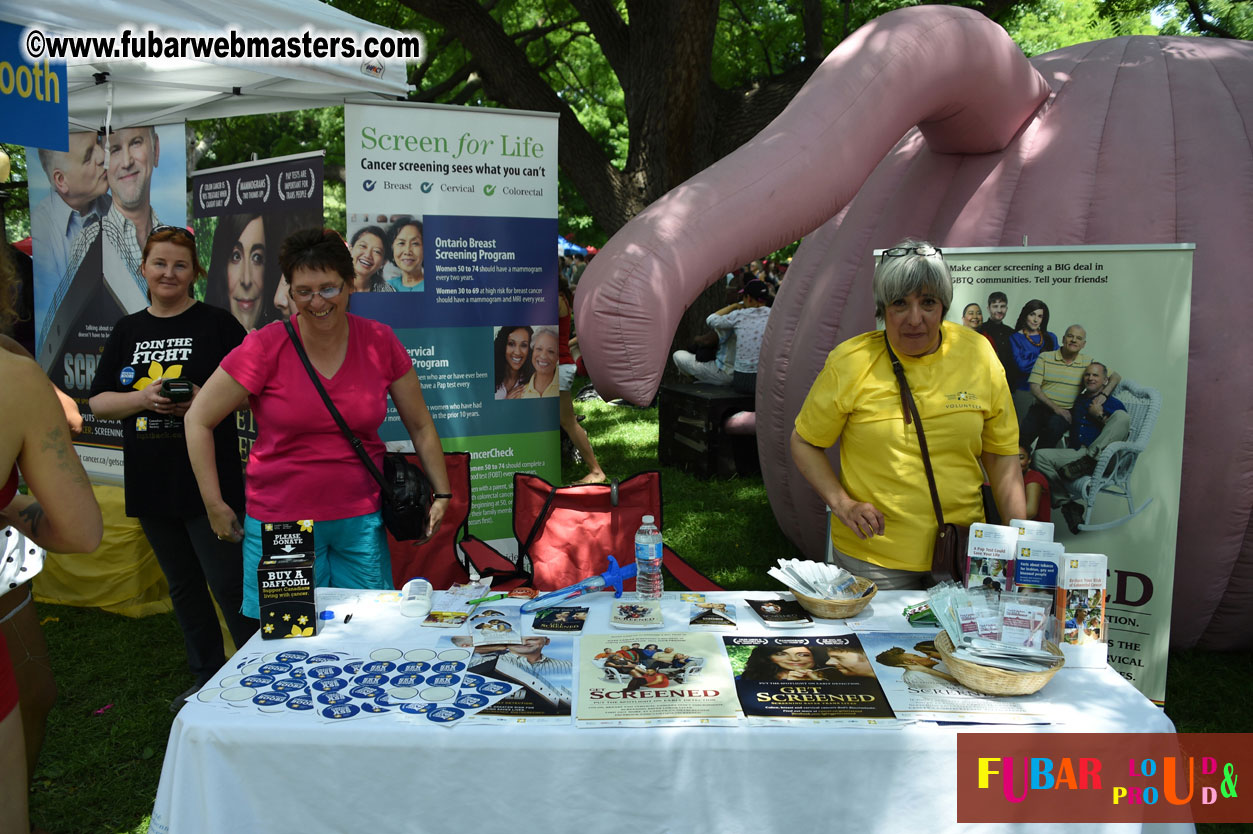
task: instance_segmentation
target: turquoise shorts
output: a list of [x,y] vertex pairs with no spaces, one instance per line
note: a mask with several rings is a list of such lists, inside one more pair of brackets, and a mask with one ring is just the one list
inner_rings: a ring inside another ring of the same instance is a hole
[[[385,590],[393,588],[390,558],[385,530],[380,512],[355,517],[314,523],[315,561],[315,586],[376,589]],[[244,525],[243,559],[244,573],[242,614],[254,618],[259,618],[257,571],[261,558],[261,521],[246,515]]]

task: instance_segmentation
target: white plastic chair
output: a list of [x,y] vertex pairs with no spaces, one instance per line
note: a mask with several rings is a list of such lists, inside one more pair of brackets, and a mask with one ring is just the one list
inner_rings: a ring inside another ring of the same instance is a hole
[[[1146,448],[1161,409],[1161,393],[1156,389],[1139,385],[1124,378],[1112,394],[1126,406],[1130,419],[1130,428],[1127,440],[1113,443],[1106,447],[1097,459],[1093,475],[1082,477],[1073,483],[1072,488],[1085,508],[1083,520],[1078,529],[1086,531],[1108,529],[1125,523],[1143,511],[1153,501],[1151,497],[1136,508],[1130,483],[1132,473],[1139,454]],[[1127,514],[1110,521],[1093,524],[1091,519],[1096,499],[1101,492],[1126,498],[1128,510]]]

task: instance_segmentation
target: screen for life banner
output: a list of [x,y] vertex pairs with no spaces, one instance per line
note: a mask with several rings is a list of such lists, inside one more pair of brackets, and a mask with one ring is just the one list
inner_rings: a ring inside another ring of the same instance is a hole
[[[345,106],[347,231],[358,288],[350,303],[351,312],[390,324],[407,348],[422,384],[424,396],[446,450],[472,453],[472,532],[503,549],[517,548],[511,532],[513,472],[533,472],[553,482],[560,481],[557,379],[557,258],[551,243],[557,232],[557,119],[551,114],[429,106],[349,105]],[[407,448],[408,436],[393,407],[380,433],[392,448]]]
[[182,226],[186,223],[186,155],[184,123],[115,129],[105,141],[92,132],[70,134],[66,152],[27,148],[34,282],[34,310],[37,358],[53,382],[76,401],[85,421],[75,446],[93,482],[122,482],[121,426],[118,422],[95,419],[87,403],[98,357],[117,319],[147,307],[147,285],[138,271],[149,228],[163,224]]
[[[1049,308],[1048,330],[1061,340],[1070,325],[1083,326],[1087,340],[1081,353],[1107,366],[1160,405],[1160,411],[1134,420],[1132,434],[1144,434],[1145,447],[1135,457],[1125,493],[1114,484],[1080,503],[1092,512],[1078,534],[1071,533],[1060,509],[1053,509],[1054,536],[1069,552],[1102,553],[1108,555],[1107,622],[1110,664],[1152,700],[1164,700],[1178,517],[1187,374],[1193,245],[1168,245],[945,249],[955,289],[949,318],[960,322],[967,304],[978,304],[985,322],[989,316],[988,295],[999,290],[1009,298],[1004,323],[1013,329],[1026,302],[1038,299]],[[1113,396],[1130,400],[1120,387]]]
[[[207,303],[229,310],[248,332],[292,314],[278,258],[282,242],[292,231],[323,226],[323,151],[314,152],[194,172],[191,203],[200,260],[208,272],[198,283],[197,295]],[[251,410],[240,410],[235,415],[241,462],[245,466],[257,431]]]

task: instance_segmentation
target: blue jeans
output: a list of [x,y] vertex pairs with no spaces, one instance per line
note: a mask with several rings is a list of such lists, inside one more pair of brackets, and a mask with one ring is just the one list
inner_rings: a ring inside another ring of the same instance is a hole
[[1042,403],[1036,402],[1022,416],[1019,423],[1020,445],[1029,449],[1038,440],[1036,448],[1041,450],[1056,448],[1061,438],[1070,427],[1070,421],[1059,415]]
[[[314,522],[315,562],[315,586],[377,589],[386,590],[393,588],[390,558],[385,530],[380,512],[350,518]],[[261,521],[245,516],[243,556],[244,570],[243,611],[247,616],[259,617],[257,571],[261,558]]]

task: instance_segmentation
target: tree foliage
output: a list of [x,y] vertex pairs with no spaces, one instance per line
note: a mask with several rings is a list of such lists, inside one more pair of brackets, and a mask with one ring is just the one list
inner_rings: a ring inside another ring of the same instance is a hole
[[1127,35],[1158,35],[1158,29],[1153,24],[1148,10],[1116,11],[1096,0],[1042,0],[1029,6],[1015,9],[1003,24],[1011,36],[1028,57],[1037,55],[1079,43]]
[[25,150],[23,146],[11,144],[0,144],[0,148],[10,157],[9,183],[0,183],[0,189],[4,193],[0,203],[3,207],[5,235],[8,241],[17,241],[29,235],[30,222],[29,218],[27,188],[27,167]]
[[1160,31],[1164,35],[1194,35],[1240,39],[1253,39],[1253,4],[1247,0],[1178,0],[1158,6],[1155,11],[1165,19]]
[[[864,22],[912,2],[897,0],[538,0],[331,0],[339,8],[395,29],[422,31],[427,37],[428,54],[410,73],[415,100],[559,112],[561,230],[586,243],[599,243],[649,203],[751,138],[783,108],[827,53]],[[1120,35],[1157,33],[1149,13],[1159,0],[988,0],[964,3],[1005,26],[1030,56],[1083,41]],[[1251,5],[1247,0],[1176,0],[1181,8],[1207,8],[1227,25]],[[1200,25],[1176,22],[1179,32],[1202,32]]]

